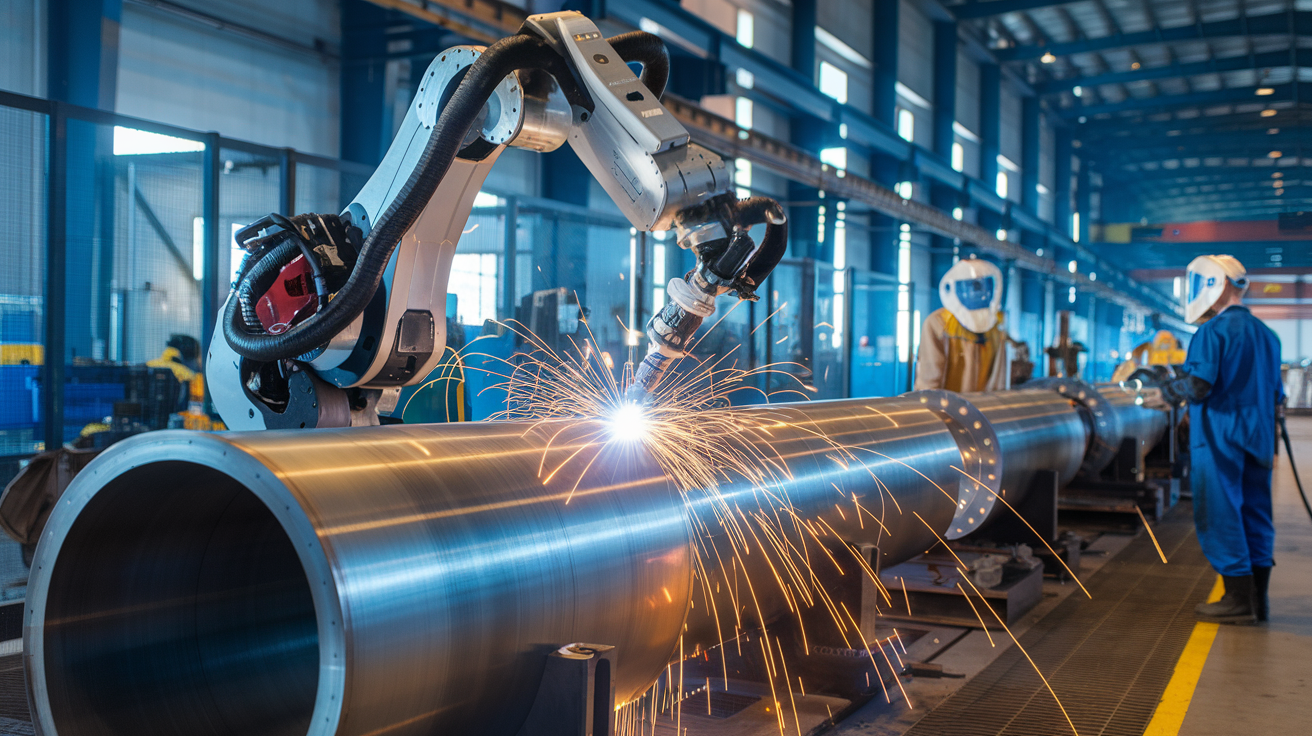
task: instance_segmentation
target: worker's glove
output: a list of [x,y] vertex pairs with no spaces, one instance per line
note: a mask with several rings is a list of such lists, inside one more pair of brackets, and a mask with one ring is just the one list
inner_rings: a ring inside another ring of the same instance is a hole
[[1210,392],[1212,384],[1195,376],[1180,373],[1176,379],[1162,383],[1162,390],[1163,397],[1168,403],[1178,406],[1188,402],[1198,403]]

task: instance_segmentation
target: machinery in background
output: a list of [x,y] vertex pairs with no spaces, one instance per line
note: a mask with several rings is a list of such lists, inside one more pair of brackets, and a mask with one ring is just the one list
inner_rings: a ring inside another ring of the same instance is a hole
[[1082,343],[1072,340],[1070,334],[1070,320],[1072,313],[1067,310],[1057,311],[1058,323],[1058,329],[1054,344],[1044,349],[1048,357],[1047,373],[1048,377],[1074,377],[1079,375],[1079,355],[1087,351],[1087,347]]

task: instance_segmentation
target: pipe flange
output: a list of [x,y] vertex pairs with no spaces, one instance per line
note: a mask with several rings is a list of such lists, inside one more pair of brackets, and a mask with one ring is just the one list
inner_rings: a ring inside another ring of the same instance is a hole
[[979,529],[992,514],[999,494],[1003,475],[1003,461],[997,436],[991,424],[979,409],[962,395],[947,390],[922,390],[908,394],[944,421],[958,446],[963,464],[955,513],[951,524],[944,536],[950,540],[960,539]]
[[1096,476],[1113,460],[1119,451],[1123,433],[1119,417],[1105,398],[1094,386],[1076,378],[1049,377],[1026,382],[1025,387],[1046,388],[1054,391],[1083,409],[1091,428],[1089,444],[1078,475],[1088,477]]

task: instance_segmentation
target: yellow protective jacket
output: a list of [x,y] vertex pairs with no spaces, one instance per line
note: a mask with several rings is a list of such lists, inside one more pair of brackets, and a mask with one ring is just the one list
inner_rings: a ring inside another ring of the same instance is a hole
[[982,334],[969,331],[945,308],[940,308],[929,315],[922,326],[914,386],[915,390],[944,389],[962,393],[1003,390],[1009,387],[1009,371],[1006,350],[1006,336],[1002,330],[1002,314],[992,329]]

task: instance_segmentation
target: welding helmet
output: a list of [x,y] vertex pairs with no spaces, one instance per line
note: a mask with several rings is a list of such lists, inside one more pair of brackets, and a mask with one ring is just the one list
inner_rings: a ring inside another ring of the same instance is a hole
[[1196,258],[1188,265],[1186,277],[1186,321],[1197,325],[1223,295],[1227,281],[1233,284],[1242,291],[1247,288],[1246,268],[1236,259],[1228,255],[1204,255]]
[[940,282],[940,298],[944,306],[967,330],[977,333],[985,333],[996,325],[1002,296],[1002,274],[996,266],[986,261],[971,258],[961,260],[949,269]]

